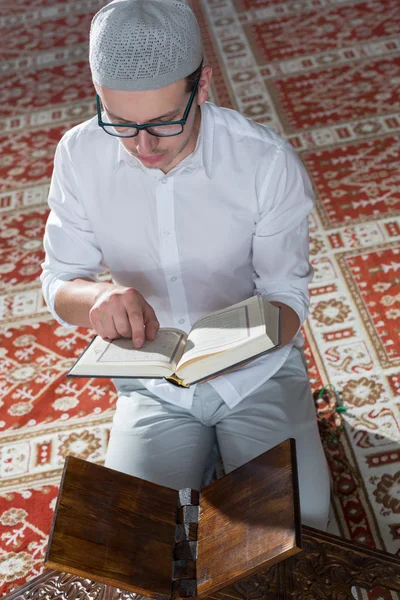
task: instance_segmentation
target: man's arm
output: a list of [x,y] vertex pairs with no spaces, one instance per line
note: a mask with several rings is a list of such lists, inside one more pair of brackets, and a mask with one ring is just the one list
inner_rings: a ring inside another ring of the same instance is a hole
[[95,282],[84,279],[76,279],[66,282],[58,291],[55,298],[55,310],[58,316],[65,321],[74,325],[93,328],[97,334],[106,339],[115,339],[121,337],[131,337],[134,347],[139,348],[144,344],[144,339],[153,340],[159,328],[159,324],[153,309],[136,289],[120,286],[107,282]]
[[66,326],[81,326],[93,328],[100,337],[111,339],[122,337],[131,337],[136,348],[142,346],[145,338],[153,340],[159,325],[153,310],[138,291],[110,283],[96,281],[97,275],[105,270],[102,252],[85,211],[84,203],[80,196],[80,187],[68,145],[68,140],[62,140],[57,148],[48,202],[51,210],[46,226],[44,245],[46,254],[41,277],[43,292],[47,305],[54,318]]
[[[274,305],[281,307],[281,347],[291,342],[298,332],[308,314],[309,297],[308,284],[314,272],[308,260],[308,214],[312,211],[314,196],[309,178],[291,146],[286,152],[279,150],[273,168],[275,172],[268,174],[264,187],[260,195],[260,200],[265,200],[253,241],[253,257],[255,293],[260,294]],[[241,368],[255,359],[251,359],[237,367],[232,367],[227,373]],[[215,375],[203,381],[202,384],[219,376]]]
[[314,205],[314,196],[309,176],[293,148],[286,143],[278,150],[272,163],[271,172],[267,174],[259,193],[260,217],[257,223],[253,240],[253,257],[255,292],[260,294],[273,304],[282,307],[282,345],[289,343],[297,334],[309,312],[309,296],[308,285],[312,278],[313,270],[309,262],[308,216]]
[[111,284],[107,282],[96,282],[82,278],[78,278],[66,282],[57,292],[55,298],[54,308],[58,316],[64,321],[73,325],[91,328],[92,324],[90,320],[90,311],[100,295],[110,289]]

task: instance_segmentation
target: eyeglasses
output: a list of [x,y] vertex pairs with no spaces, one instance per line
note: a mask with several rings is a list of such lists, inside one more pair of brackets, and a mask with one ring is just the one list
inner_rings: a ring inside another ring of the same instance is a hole
[[192,91],[182,119],[175,121],[139,125],[103,122],[102,119],[100,101],[98,94],[96,94],[97,113],[98,119],[98,125],[108,134],[116,137],[129,138],[137,136],[140,130],[145,130],[150,134],[157,137],[169,137],[178,135],[182,133],[185,125],[193,102],[200,78],[198,78],[194,86]]

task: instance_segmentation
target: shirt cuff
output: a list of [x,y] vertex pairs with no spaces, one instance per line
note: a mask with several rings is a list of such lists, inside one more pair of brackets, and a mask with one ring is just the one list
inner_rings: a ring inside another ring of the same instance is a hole
[[48,309],[51,314],[56,321],[61,325],[67,328],[76,328],[77,326],[69,323],[65,321],[56,313],[55,308],[55,300],[57,292],[70,280],[68,279],[54,279],[48,287],[47,293],[45,298]]

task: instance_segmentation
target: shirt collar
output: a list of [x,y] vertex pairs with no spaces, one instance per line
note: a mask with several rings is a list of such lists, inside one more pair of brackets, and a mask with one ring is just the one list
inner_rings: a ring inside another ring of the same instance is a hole
[[[211,109],[208,102],[201,106],[201,122],[200,129],[195,149],[192,153],[181,161],[170,173],[181,172],[192,172],[199,168],[204,168],[206,174],[210,179],[211,175],[212,156],[214,135],[214,120]],[[140,161],[131,155],[126,149],[118,138],[113,138],[117,146],[116,159],[113,169],[115,172],[123,161],[133,168],[137,168],[142,169],[145,173],[158,178],[166,176],[159,169],[149,169],[143,166]]]

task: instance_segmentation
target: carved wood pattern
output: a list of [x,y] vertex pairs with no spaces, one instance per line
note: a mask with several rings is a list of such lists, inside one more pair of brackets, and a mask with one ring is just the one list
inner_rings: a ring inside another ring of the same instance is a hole
[[351,592],[352,587],[370,589],[380,586],[385,587],[393,591],[400,591],[400,561],[396,560],[397,564],[390,563],[385,559],[371,553],[361,552],[356,547],[345,544],[338,550],[338,545],[325,540],[323,541],[307,537],[304,541],[303,550],[293,561],[293,566],[291,576],[294,595],[298,600],[305,600],[309,598],[326,598],[355,599]]
[[[237,583],[210,597],[214,600],[310,600],[314,599],[353,600],[352,588],[374,589],[378,585],[394,592],[400,592],[400,559],[392,555],[357,544],[307,527],[303,527],[303,551],[295,556]],[[4,600],[145,600],[143,596],[125,591],[79,577],[52,570],[44,573],[5,597]]]
[[380,587],[396,592],[400,592],[400,559],[384,552],[366,547],[308,527],[302,527],[302,551],[295,556],[259,573],[237,583],[212,596],[212,600],[226,600],[230,599],[245,600],[326,600],[353,600],[358,597],[351,592],[355,589],[369,590]]
[[48,570],[3,598],[9,600],[141,600],[143,597],[136,594],[108,586],[73,575],[53,570]]

